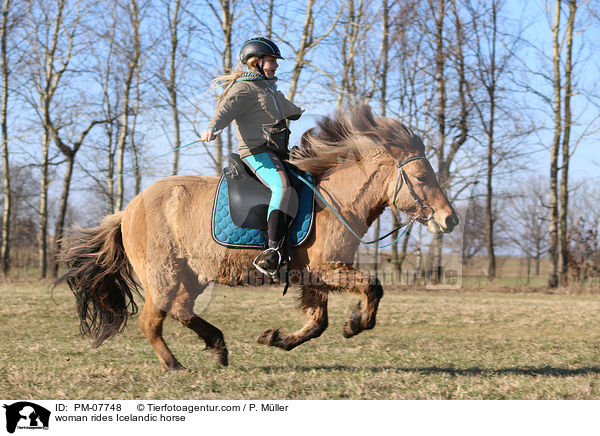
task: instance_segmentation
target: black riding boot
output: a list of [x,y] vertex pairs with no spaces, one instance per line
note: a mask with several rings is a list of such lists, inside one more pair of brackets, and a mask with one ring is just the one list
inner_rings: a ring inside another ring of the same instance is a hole
[[283,246],[285,236],[293,218],[279,210],[273,210],[269,216],[267,224],[269,240],[268,243],[268,249],[261,254],[260,258],[256,263],[257,267],[271,274],[275,274],[284,259]]

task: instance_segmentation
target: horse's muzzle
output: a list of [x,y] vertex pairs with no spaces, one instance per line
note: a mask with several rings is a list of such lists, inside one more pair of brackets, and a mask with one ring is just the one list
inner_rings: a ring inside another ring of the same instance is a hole
[[452,213],[445,217],[439,217],[434,215],[433,219],[426,222],[428,229],[428,231],[435,234],[448,233],[452,232],[459,222],[459,220],[456,214]]
[[453,214],[446,217],[445,224],[445,228],[444,232],[447,233],[451,232],[459,223],[459,219],[455,212]]

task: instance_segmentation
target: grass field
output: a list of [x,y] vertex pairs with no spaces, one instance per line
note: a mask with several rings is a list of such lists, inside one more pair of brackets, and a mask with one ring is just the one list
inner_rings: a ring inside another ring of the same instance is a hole
[[333,295],[330,300],[330,324],[323,336],[289,352],[256,344],[253,338],[267,327],[299,328],[302,320],[295,308],[294,288],[283,298],[280,288],[221,288],[213,290],[212,298],[204,316],[223,330],[230,350],[230,367],[218,369],[195,335],[169,318],[165,326],[165,339],[187,371],[172,373],[164,372],[133,318],[126,331],[96,349],[91,348],[90,341],[79,336],[73,298],[65,288],[57,288],[52,296],[47,284],[34,280],[0,285],[0,398],[5,399],[600,399],[600,295],[552,295],[540,293],[491,293],[456,291],[387,291],[381,303],[377,328],[349,340],[342,337],[341,327],[356,296]]

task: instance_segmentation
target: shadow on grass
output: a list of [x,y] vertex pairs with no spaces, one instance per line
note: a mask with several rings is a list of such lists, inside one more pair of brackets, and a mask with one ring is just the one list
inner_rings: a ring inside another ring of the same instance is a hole
[[389,366],[358,366],[336,365],[317,365],[315,366],[296,366],[292,367],[266,366],[261,367],[261,370],[267,373],[289,372],[292,369],[298,372],[325,371],[330,372],[361,372],[365,371],[375,373],[385,372],[402,373],[412,373],[428,375],[435,374],[447,374],[453,376],[488,376],[513,375],[567,377],[596,374],[600,374],[600,367],[595,366],[591,366],[573,369],[569,368],[559,368],[547,366],[536,368],[510,368],[492,369],[476,367],[467,368],[439,367],[435,366],[418,368]]

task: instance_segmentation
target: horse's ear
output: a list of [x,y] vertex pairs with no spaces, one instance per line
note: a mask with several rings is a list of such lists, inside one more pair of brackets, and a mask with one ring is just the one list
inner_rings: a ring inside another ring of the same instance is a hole
[[370,107],[368,104],[361,104],[357,109],[352,112],[351,121],[353,128],[361,132],[372,132],[376,130],[377,124]]

